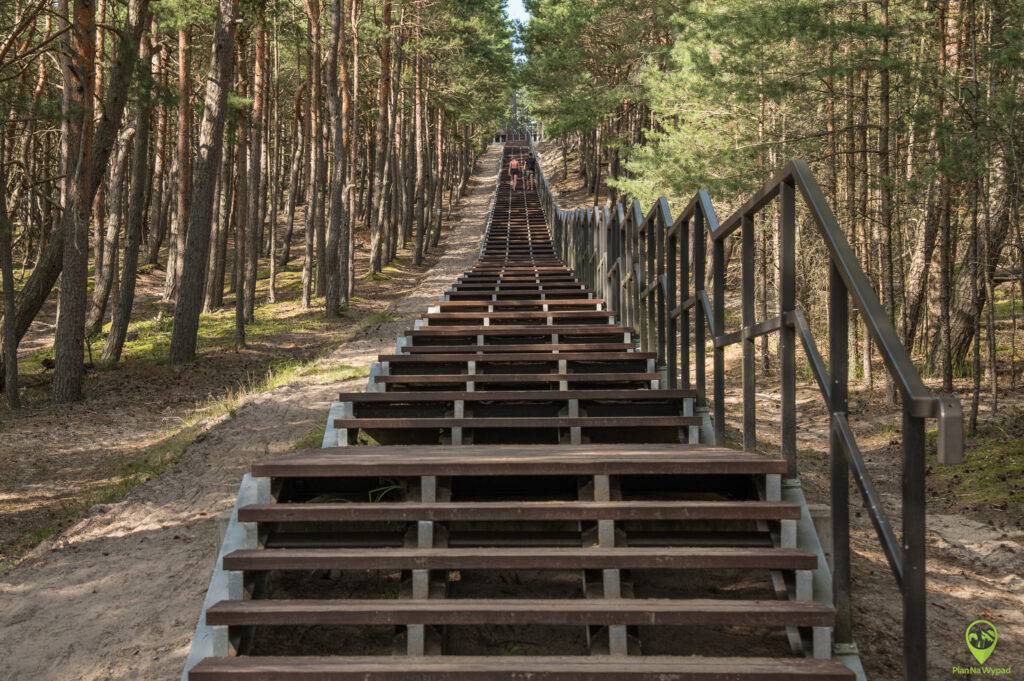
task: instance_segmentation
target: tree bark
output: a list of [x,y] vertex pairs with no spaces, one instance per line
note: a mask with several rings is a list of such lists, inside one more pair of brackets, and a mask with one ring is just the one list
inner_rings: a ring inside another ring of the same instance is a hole
[[344,284],[341,270],[345,263],[342,259],[341,245],[347,220],[344,187],[346,179],[345,166],[347,157],[345,113],[342,109],[341,91],[345,87],[339,83],[339,61],[345,62],[343,39],[344,25],[347,19],[342,0],[332,0],[332,14],[330,52],[328,63],[328,104],[333,130],[333,158],[330,187],[330,206],[328,220],[328,229],[324,262],[326,278],[325,295],[325,312],[328,317],[340,316],[345,295]]
[[[2,277],[4,310],[15,311],[15,297],[12,255],[13,225],[7,210],[7,180],[4,149],[6,137],[0,133],[0,277]],[[14,314],[6,314],[3,318],[2,334],[4,345],[4,373],[2,377],[8,408],[13,411],[20,407],[19,392],[17,349],[18,342]]]
[[62,229],[67,235],[63,245],[61,285],[58,300],[58,320],[54,344],[55,360],[52,392],[55,403],[66,403],[81,399],[84,368],[83,348],[89,249],[89,225],[94,192],[89,192],[97,173],[93,163],[95,60],[95,41],[96,37],[95,6],[90,0],[75,0],[72,17],[70,54],[65,57],[65,86],[70,95],[69,138],[77,140],[77,159],[68,165],[71,176],[67,205],[73,207]]
[[[168,114],[166,105],[160,103],[158,110],[156,132],[156,141],[154,146],[153,193],[151,202],[149,242],[147,249],[146,262],[155,266],[158,262],[159,252],[166,234],[167,222],[167,211],[163,210],[165,186],[168,184],[165,179],[167,163]],[[166,88],[166,66],[168,59],[168,50],[165,44],[160,46],[158,57],[158,71],[160,79],[161,89]]]
[[128,162],[131,157],[132,142],[135,132],[134,126],[123,130],[120,137],[118,154],[115,159],[110,196],[111,205],[106,217],[106,224],[103,237],[105,243],[101,250],[103,267],[97,271],[91,303],[87,318],[85,335],[87,339],[100,332],[106,311],[118,264],[120,233],[125,219],[124,198]]
[[260,249],[260,229],[262,221],[261,200],[262,167],[263,157],[263,138],[266,108],[265,103],[265,79],[267,39],[262,8],[257,21],[253,84],[253,105],[249,131],[249,171],[248,184],[250,188],[248,210],[248,224],[246,232],[246,252],[244,297],[245,319],[250,323],[254,321],[255,296],[258,260]]
[[219,169],[222,153],[227,99],[233,77],[233,60],[235,29],[235,11],[239,0],[219,0],[219,15],[211,53],[202,121],[199,133],[199,152],[196,165],[196,189],[190,208],[183,271],[175,309],[171,340],[170,357],[172,363],[179,364],[193,359],[195,355],[209,244],[215,174]]
[[307,309],[311,307],[314,281],[314,247],[317,231],[317,217],[319,213],[320,188],[318,184],[321,152],[321,131],[322,117],[320,111],[321,87],[321,77],[320,73],[322,62],[320,41],[321,37],[320,18],[320,0],[306,0],[305,4],[309,28],[310,54],[309,77],[310,89],[309,118],[310,154],[309,181],[306,188],[307,192],[305,211],[305,257],[302,276],[302,306]]
[[291,244],[294,229],[296,208],[300,191],[300,182],[306,142],[308,138],[307,124],[308,119],[303,116],[302,99],[305,89],[305,83],[301,83],[296,92],[294,110],[293,131],[294,148],[292,161],[289,175],[288,188],[289,193],[285,234],[282,240],[280,257],[278,263],[281,268],[286,267],[290,258]]
[[[132,162],[130,193],[126,231],[124,258],[118,299],[113,312],[110,330],[102,356],[103,361],[115,363],[120,360],[130,320],[135,295],[139,254],[142,239],[145,214],[145,193],[149,163],[149,136],[153,101],[151,92],[145,91],[140,97],[135,126],[135,150]],[[152,68],[149,58],[150,40],[144,36],[140,42],[140,62],[146,69],[143,81],[148,83]]]
[[191,32],[186,28],[178,31],[178,122],[176,152],[177,174],[177,204],[173,246],[169,253],[166,280],[165,300],[176,300],[183,268],[192,190],[191,159],[189,140],[192,123],[192,109],[191,100],[188,45]]
[[382,0],[382,12],[381,19],[382,29],[381,46],[379,50],[380,60],[380,72],[377,97],[378,113],[375,142],[376,155],[375,159],[374,180],[375,193],[371,211],[371,247],[370,262],[372,272],[380,272],[383,264],[383,225],[381,219],[381,208],[386,167],[387,149],[389,145],[388,132],[388,124],[390,119],[389,104],[391,88],[391,0]]
[[424,99],[423,67],[421,55],[417,54],[415,60],[414,100],[416,171],[414,194],[416,229],[414,251],[414,264],[421,265],[423,260],[426,229],[425,214],[425,186],[427,169]]

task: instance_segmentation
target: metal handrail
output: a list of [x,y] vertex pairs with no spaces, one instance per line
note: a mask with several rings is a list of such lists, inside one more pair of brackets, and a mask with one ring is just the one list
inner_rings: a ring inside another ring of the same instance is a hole
[[[725,421],[725,347],[743,343],[743,449],[756,449],[755,338],[778,331],[781,375],[781,452],[788,462],[788,477],[796,478],[796,341],[800,342],[829,413],[833,549],[832,574],[836,651],[853,648],[850,596],[849,475],[851,471],[904,602],[904,678],[923,681],[926,677],[925,586],[925,418],[938,420],[938,462],[951,464],[963,462],[963,414],[958,399],[928,390],[850,246],[809,166],[793,159],[726,220],[719,222],[708,192],[700,189],[673,222],[666,199],[658,199],[645,216],[637,200],[591,209],[560,209],[540,168],[539,154],[531,141],[537,160],[538,190],[557,251],[585,283],[601,295],[623,324],[637,328],[642,350],[655,351],[669,387],[694,388],[698,413],[707,409],[705,354],[707,333],[712,341],[715,442],[723,442]],[[850,298],[862,317],[902,398],[903,435],[902,538],[898,538],[883,508],[848,419],[848,331]],[[827,248],[829,269],[829,366],[822,358],[804,314],[797,308],[795,297],[796,197],[797,189]],[[769,320],[754,320],[754,218],[777,198],[779,205],[779,314]],[[726,241],[740,231],[742,323],[737,331],[725,331]],[[711,245],[712,298],[706,290],[707,245]],[[694,381],[690,375],[690,345],[694,351]]]

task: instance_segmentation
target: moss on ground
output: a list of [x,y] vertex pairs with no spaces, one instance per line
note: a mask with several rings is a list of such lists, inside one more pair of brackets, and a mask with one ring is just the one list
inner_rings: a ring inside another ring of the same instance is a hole
[[292,449],[297,451],[298,450],[314,448],[320,448],[326,429],[325,423],[316,426],[308,433],[293,444]]
[[[948,466],[936,464],[932,454],[930,459],[929,476],[932,482],[946,489],[958,504],[974,508],[979,512],[998,515],[1018,523],[1024,522],[1024,436],[993,423],[967,439],[964,464]],[[936,431],[930,431],[929,440],[933,446],[937,436]]]

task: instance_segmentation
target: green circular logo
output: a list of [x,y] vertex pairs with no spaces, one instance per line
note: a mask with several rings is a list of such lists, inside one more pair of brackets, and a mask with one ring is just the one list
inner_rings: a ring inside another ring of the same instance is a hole
[[998,632],[994,624],[987,620],[978,619],[970,623],[965,631],[965,638],[968,649],[982,666],[994,651],[998,640]]

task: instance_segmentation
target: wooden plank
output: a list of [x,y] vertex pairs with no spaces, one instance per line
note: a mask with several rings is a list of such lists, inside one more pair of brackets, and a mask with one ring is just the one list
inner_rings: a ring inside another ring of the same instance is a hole
[[488,312],[484,311],[466,312],[451,312],[429,313],[424,316],[430,320],[456,320],[489,318],[494,319],[545,319],[549,317],[557,319],[607,319],[610,315],[609,311],[597,310],[558,310],[556,311],[502,311]]
[[413,330],[407,330],[405,334],[413,337],[426,336],[463,335],[547,335],[552,334],[552,328],[556,328],[558,334],[567,334],[582,335],[586,334],[603,335],[633,333],[629,327],[606,324],[572,325],[510,325],[479,326],[457,325],[426,326]]
[[267,657],[208,657],[190,671],[190,681],[601,681],[847,681],[855,678],[854,674],[837,660],[783,659],[756,657],[687,657],[637,656],[616,659],[609,657],[528,656],[342,657]]
[[448,402],[456,400],[473,401],[564,401],[570,399],[593,400],[664,401],[679,400],[695,397],[695,390],[662,389],[610,390],[605,388],[595,390],[564,390],[468,391],[440,391],[366,392],[340,393],[338,399],[343,402],[378,403],[423,402]]
[[514,300],[498,301],[441,301],[436,304],[443,311],[449,309],[454,310],[475,307],[482,305],[493,304],[497,310],[535,307],[546,303],[552,305],[561,307],[578,306],[604,306],[604,300],[599,298],[591,299],[563,299],[551,301],[518,301]]
[[706,475],[711,474],[736,475],[778,474],[786,472],[785,460],[704,445],[566,445],[562,446],[466,445],[456,449],[440,445],[424,446],[386,446],[362,448],[342,447],[304,450],[292,455],[254,464],[252,470],[254,476],[277,477],[354,477],[442,475],[582,475],[605,474],[615,475],[650,474]]
[[443,354],[422,356],[418,355],[380,355],[377,360],[382,361],[404,363],[455,363],[468,361],[487,362],[517,362],[534,361],[541,362],[565,360],[570,361],[600,361],[605,362],[614,361],[618,362],[627,361],[645,361],[656,357],[656,353],[640,352],[630,352],[584,353],[567,352],[561,353],[535,356],[518,353],[468,354]]
[[586,548],[453,548],[431,549],[409,548],[342,549],[262,549],[233,551],[223,558],[224,569],[239,571],[293,570],[304,571],[324,569],[349,570],[397,570],[420,569],[461,570],[546,570],[623,569],[739,569],[812,570],[817,568],[817,555],[802,550],[777,548],[698,547],[658,547],[651,548],[594,547]]
[[635,347],[630,343],[613,343],[569,342],[567,343],[537,343],[515,344],[455,345],[408,345],[402,347],[403,354],[411,355],[430,354],[500,353],[552,353],[556,351],[561,352],[627,351]]
[[698,416],[627,416],[619,417],[595,416],[569,417],[565,416],[549,417],[526,416],[528,417],[467,417],[461,418],[447,417],[429,418],[373,417],[337,418],[334,422],[336,428],[348,428],[425,429],[458,427],[469,428],[564,428],[575,427],[600,428],[669,427],[699,426],[703,420]]
[[218,626],[261,625],[518,625],[533,624],[556,625],[665,625],[832,626],[834,609],[824,604],[783,600],[645,599],[546,599],[472,599],[409,601],[338,599],[323,600],[303,599],[299,600],[254,600],[220,601],[207,611],[207,624]]
[[576,373],[572,374],[552,373],[488,374],[446,374],[424,375],[379,375],[374,377],[375,382],[380,383],[439,384],[473,382],[478,384],[493,383],[538,383],[567,381],[580,383],[595,382],[643,382],[660,379],[660,374],[648,372],[618,372],[616,373]]
[[778,520],[799,518],[799,505],[783,502],[751,501],[612,501],[604,502],[582,501],[451,502],[426,504],[415,502],[387,503],[311,503],[253,504],[239,509],[239,520],[243,522],[296,522],[411,521],[426,520],[438,522],[460,520],[488,521],[503,520],[511,521],[614,520]]

